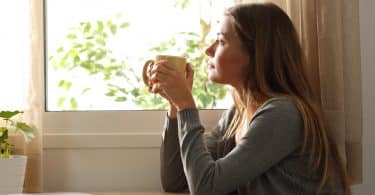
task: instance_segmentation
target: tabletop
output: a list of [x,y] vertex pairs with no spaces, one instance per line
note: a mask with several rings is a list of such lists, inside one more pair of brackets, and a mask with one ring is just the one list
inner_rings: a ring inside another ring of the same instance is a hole
[[28,193],[20,194],[10,194],[13,195],[187,195],[190,193],[176,193],[158,192],[119,192],[113,191],[115,192],[54,192],[38,193],[26,194]]

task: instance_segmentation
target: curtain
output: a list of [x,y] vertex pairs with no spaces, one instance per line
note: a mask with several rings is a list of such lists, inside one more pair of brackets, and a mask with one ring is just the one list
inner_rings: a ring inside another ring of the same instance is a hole
[[35,137],[31,142],[27,143],[18,137],[15,137],[15,149],[17,154],[22,154],[27,156],[27,164],[24,187],[23,191],[28,193],[43,192],[43,177],[42,156],[43,152],[42,141],[42,119],[44,110],[44,92],[43,81],[44,77],[43,50],[43,13],[42,0],[31,0],[28,5],[29,13],[29,42],[30,52],[29,63],[27,63],[29,67],[29,75],[27,75],[28,81],[26,97],[26,105],[24,109],[23,117],[26,122],[36,127]]
[[29,82],[29,88],[27,98],[28,109],[25,110],[25,118],[38,129],[32,142],[24,146],[24,153],[28,156],[28,160],[25,178],[24,191],[27,192],[43,192],[43,175],[42,156],[43,152],[42,141],[43,136],[42,131],[42,125],[44,109],[44,51],[43,44],[44,46],[43,23],[43,0],[29,0],[30,18],[30,45],[31,49],[30,64],[31,68]]
[[267,0],[278,5],[286,11],[293,21],[300,36],[302,45],[307,58],[307,71],[315,93],[319,95],[324,114],[332,134],[339,147],[339,151],[345,162],[352,180],[352,184],[362,183],[362,112],[361,71],[359,29],[359,9],[358,0]]

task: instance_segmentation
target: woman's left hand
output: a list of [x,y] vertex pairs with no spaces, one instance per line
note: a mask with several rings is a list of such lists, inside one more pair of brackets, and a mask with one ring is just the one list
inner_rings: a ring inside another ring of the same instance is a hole
[[178,110],[182,110],[188,108],[195,108],[195,103],[191,92],[192,88],[193,80],[194,76],[194,72],[189,62],[186,67],[186,71],[185,75],[177,70],[173,65],[168,64],[164,62],[159,62],[152,67],[151,74],[151,82],[153,83],[151,91],[155,93],[160,93],[164,97],[168,99]]

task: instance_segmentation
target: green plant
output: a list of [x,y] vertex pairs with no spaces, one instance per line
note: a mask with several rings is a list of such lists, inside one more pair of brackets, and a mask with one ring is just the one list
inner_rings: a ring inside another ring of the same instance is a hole
[[[70,28],[65,45],[61,45],[48,59],[54,71],[62,72],[65,76],[57,84],[62,91],[60,96],[56,102],[58,107],[64,110],[78,110],[81,104],[80,98],[92,96],[91,91],[99,87],[95,86],[81,86],[72,81],[76,72],[79,72],[81,79],[92,79],[99,80],[104,86],[104,91],[101,91],[101,97],[106,97],[116,102],[131,102],[142,109],[166,109],[168,105],[161,97],[150,94],[147,88],[141,81],[140,75],[136,73],[132,66],[128,56],[125,54],[119,59],[113,55],[111,47],[108,43],[112,41],[116,42],[116,34],[130,32],[132,29],[131,22],[125,21],[121,18],[122,13],[114,18],[102,19],[90,21],[82,21],[77,26]],[[195,72],[195,78],[192,91],[198,108],[212,108],[216,106],[218,101],[226,96],[228,90],[223,86],[217,85],[208,80],[206,64],[208,59],[203,50],[213,41],[207,35],[211,30],[212,24],[210,19],[204,19],[202,15],[199,21],[200,28],[200,32],[180,32],[165,40],[150,46],[148,53],[158,53],[183,54],[192,65]],[[190,6],[190,0],[173,0],[175,7],[183,10]],[[140,58],[135,64],[143,64],[146,59]],[[212,6],[211,0],[208,5]],[[125,42],[121,44],[127,46]]]
[[34,133],[36,129],[32,126],[24,122],[23,122],[19,119],[16,117],[23,113],[22,111],[0,111],[0,158],[9,158],[11,154],[11,150],[14,146],[8,141],[9,135],[9,131],[14,130],[16,134],[18,133],[23,135],[24,138],[26,142],[28,142],[32,139],[34,138]]
[[[66,37],[68,41],[67,44],[59,47],[54,55],[49,56],[49,60],[54,70],[57,70],[69,72],[68,77],[65,77],[58,82],[58,87],[64,91],[64,95],[60,97],[57,101],[58,106],[62,108],[64,107],[69,110],[76,110],[79,104],[78,96],[89,95],[90,91],[96,86],[87,86],[79,89],[73,84],[74,71],[84,73],[80,75],[91,76],[101,80],[106,84],[107,88],[106,96],[116,96],[114,101],[126,101],[128,93],[126,90],[120,90],[112,84],[113,80],[121,79],[122,83],[130,83],[133,75],[128,75],[133,73],[133,69],[122,59],[116,59],[112,54],[112,50],[108,43],[112,39],[121,31],[127,29],[129,25],[129,23],[121,19],[122,15],[118,13],[115,18],[92,21],[86,21],[80,22],[78,26],[70,28]],[[75,94],[71,91],[79,91],[81,94]]]

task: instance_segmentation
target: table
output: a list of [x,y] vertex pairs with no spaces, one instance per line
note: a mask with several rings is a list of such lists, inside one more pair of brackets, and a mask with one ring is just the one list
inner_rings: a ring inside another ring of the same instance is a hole
[[175,193],[159,192],[93,192],[95,193],[91,193],[89,194],[96,195],[187,195],[190,193]]
[[176,193],[158,192],[119,192],[113,191],[115,192],[92,192],[88,193],[84,192],[54,192],[38,193],[26,194],[28,193],[20,194],[11,194],[14,195],[189,195],[189,193]]

